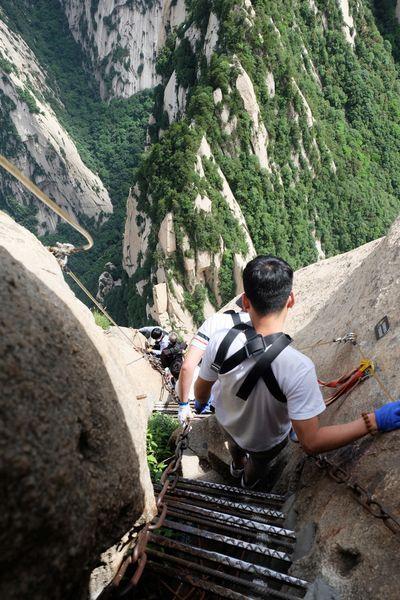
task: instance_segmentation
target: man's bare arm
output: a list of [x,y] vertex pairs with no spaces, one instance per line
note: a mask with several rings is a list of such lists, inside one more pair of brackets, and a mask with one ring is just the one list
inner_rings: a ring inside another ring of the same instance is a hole
[[196,400],[198,400],[202,404],[206,404],[209,398],[211,393],[211,389],[215,382],[216,381],[209,381],[205,380],[200,377],[199,376],[196,380],[194,389],[195,393]]
[[[351,422],[344,424],[320,427],[318,416],[305,420],[292,420],[292,426],[304,451],[310,455],[332,450],[346,445],[364,436],[368,433],[364,420],[362,417]],[[370,423],[375,430],[377,429],[375,415],[373,412],[369,414]]]
[[179,378],[179,394],[180,402],[184,403],[188,402],[190,390],[195,370],[199,363],[205,351],[193,346],[190,346],[181,368]]

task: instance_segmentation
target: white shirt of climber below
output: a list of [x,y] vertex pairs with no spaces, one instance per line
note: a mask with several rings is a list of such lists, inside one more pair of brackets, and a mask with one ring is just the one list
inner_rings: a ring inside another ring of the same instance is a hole
[[[222,330],[225,330],[233,326],[233,319],[232,314],[226,313],[216,313],[207,319],[201,326],[192,340],[190,345],[200,349],[201,350],[205,350],[213,336]],[[239,316],[241,323],[248,323],[250,320],[250,315],[246,312],[243,311],[235,313]]]
[[[200,370],[200,377],[207,381],[220,381],[221,389],[215,404],[215,413],[219,422],[233,438],[239,446],[249,451],[258,452],[265,451],[282,442],[289,433],[291,426],[290,420],[306,420],[321,414],[326,408],[317,380],[314,364],[309,358],[290,346],[286,347],[272,363],[272,370],[282,391],[287,399],[287,404],[280,402],[274,398],[260,377],[246,401],[238,398],[236,394],[245,377],[257,360],[251,356],[226,374],[218,375],[211,367],[219,346],[228,330],[224,330],[213,337],[207,347]],[[246,344],[246,336],[241,332],[231,345],[227,353],[227,358]]]

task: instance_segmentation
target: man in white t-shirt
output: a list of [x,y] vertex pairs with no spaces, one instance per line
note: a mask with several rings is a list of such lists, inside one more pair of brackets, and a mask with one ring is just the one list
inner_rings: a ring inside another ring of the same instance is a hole
[[[176,389],[180,399],[178,415],[179,420],[183,423],[192,416],[189,399],[195,398],[194,394],[193,385],[194,379],[196,379],[199,371],[198,366],[205,352],[211,338],[221,330],[225,330],[240,322],[246,323],[250,321],[249,313],[241,311],[237,312],[232,310],[225,313],[217,313],[208,318],[201,326],[191,342],[182,365],[179,378]],[[215,395],[217,386],[214,386],[213,395]]]
[[206,403],[215,381],[219,380],[221,388],[215,407],[216,418],[227,434],[229,448],[232,456],[231,474],[241,479],[242,486],[246,488],[254,487],[265,477],[266,465],[283,449],[292,426],[303,448],[309,455],[331,450],[345,445],[367,434],[400,428],[400,401],[390,403],[347,424],[320,427],[318,416],[326,409],[318,384],[314,366],[310,359],[290,346],[290,338],[282,333],[288,310],[295,304],[292,290],[293,270],[284,260],[267,255],[257,257],[248,263],[243,273],[244,292],[243,297],[243,307],[249,314],[253,327],[237,326],[233,334],[233,329],[220,332],[211,339],[203,358],[199,376],[195,383],[195,395],[200,403]]

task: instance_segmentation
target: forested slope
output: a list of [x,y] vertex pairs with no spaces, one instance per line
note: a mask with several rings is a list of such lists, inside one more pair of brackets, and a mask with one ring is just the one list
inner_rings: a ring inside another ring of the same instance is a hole
[[[397,63],[399,53],[395,1],[290,0],[204,0],[173,3],[163,0],[154,3],[58,0],[0,0],[3,20],[28,43],[46,75],[45,99],[75,143],[85,164],[100,176],[114,207],[113,215],[98,222],[79,216],[95,235],[95,250],[70,262],[94,293],[98,276],[109,260],[118,266],[116,277],[123,276],[123,286],[112,291],[106,303],[121,323],[137,324],[147,318],[185,329],[240,290],[240,270],[247,259],[259,252],[274,252],[288,259],[295,268],[355,247],[384,234],[400,208],[400,92]],[[32,222],[32,212],[4,194],[0,205]],[[7,152],[10,139],[19,141],[11,126],[1,138],[1,151]],[[160,82],[154,89],[128,97],[130,89],[142,89],[146,81]],[[4,123],[14,110],[3,96],[0,104]],[[1,56],[2,78],[11,77],[9,59]],[[149,147],[141,160],[148,118],[152,111],[148,133]],[[61,234],[71,242],[75,238],[61,226]],[[126,216],[124,206],[131,187]]]
[[[256,252],[273,252],[285,257],[296,267],[315,261],[319,255],[329,256],[348,250],[384,234],[399,210],[400,177],[399,80],[390,42],[381,37],[368,2],[276,2],[265,0],[240,3],[229,0],[190,2],[188,20],[171,38],[159,57],[157,68],[163,77],[164,89],[158,87],[152,143],[139,171],[138,207],[149,219],[156,230],[169,210],[173,213],[176,239],[188,238],[190,246],[178,242],[176,252],[154,255],[157,239],[149,237],[148,261],[141,264],[136,278],[143,280],[143,266],[155,273],[154,262],[161,263],[189,290],[188,274],[182,267],[186,255],[197,257],[202,250],[218,254],[220,236],[224,242],[221,282],[232,281],[232,254],[243,251],[243,235],[231,225],[221,193],[221,179],[216,173],[216,166],[221,169],[244,215]],[[206,174],[200,179],[195,167],[197,153],[203,135],[208,139],[214,159],[205,164]],[[212,199],[211,213],[196,209],[196,197],[199,193]],[[218,35],[211,52],[208,36],[211,22],[217,23]],[[171,78],[175,82],[176,98],[171,104]],[[179,108],[179,97],[185,96],[184,111]]]
[[[95,239],[95,247],[88,253],[71,258],[70,264],[92,291],[96,294],[98,277],[109,260],[117,266],[116,278],[121,276],[122,235],[124,224],[126,198],[133,180],[138,158],[144,147],[147,122],[153,103],[151,89],[127,99],[117,99],[107,102],[101,101],[97,82],[88,68],[86,58],[70,32],[67,20],[58,0],[16,1],[0,0],[0,16],[16,34],[20,35],[34,54],[45,74],[46,89],[42,91],[46,101],[54,111],[60,123],[73,139],[86,166],[99,175],[101,181],[109,193],[114,209],[112,214],[104,223],[98,223],[81,213],[78,218],[91,232]],[[3,133],[0,137],[0,152],[17,161],[24,144],[11,122],[10,113],[14,108],[7,97],[1,96],[0,107]],[[36,220],[37,206],[30,204],[29,194],[23,194],[23,203],[18,204],[11,193],[3,188],[0,192],[0,208],[8,212],[23,224],[34,230],[37,226]],[[49,243],[59,240],[78,243],[78,236],[68,226],[61,224],[56,235],[44,237],[44,242]],[[14,67],[6,56],[0,56],[1,77],[7,78]],[[116,298],[112,303],[118,300],[120,318],[124,321],[124,305]],[[53,197],[57,202],[57,180],[54,180]],[[52,179],[53,173],[40,173],[46,179]],[[117,288],[112,294],[119,296],[123,290]],[[44,187],[42,178],[38,183],[40,187]]]

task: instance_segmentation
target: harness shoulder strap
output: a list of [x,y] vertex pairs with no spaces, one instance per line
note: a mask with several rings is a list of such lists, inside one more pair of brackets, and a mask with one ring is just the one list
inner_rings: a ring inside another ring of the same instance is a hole
[[231,315],[233,322],[234,326],[242,322],[241,321],[240,314],[234,310],[232,309],[231,309],[224,311],[223,315],[224,314],[228,314]]
[[264,351],[266,347],[264,344],[263,338],[255,332],[254,328],[249,326],[244,332],[246,336],[246,344],[228,358],[223,361],[220,370],[220,374],[224,374],[230,371],[252,355],[257,354]]
[[211,366],[211,369],[218,373],[219,373],[223,364],[225,360],[226,355],[230,346],[239,333],[248,329],[252,329],[251,326],[246,323],[240,323],[232,327],[227,333],[220,344],[217,351],[214,361]]
[[286,334],[280,334],[266,351],[262,353],[253,367],[247,375],[244,381],[237,392],[237,396],[246,401],[254,388],[258,380],[262,378],[270,392],[279,402],[287,403],[286,397],[281,390],[271,368],[271,364],[277,357],[293,340]]

